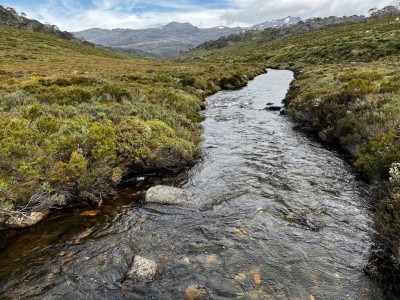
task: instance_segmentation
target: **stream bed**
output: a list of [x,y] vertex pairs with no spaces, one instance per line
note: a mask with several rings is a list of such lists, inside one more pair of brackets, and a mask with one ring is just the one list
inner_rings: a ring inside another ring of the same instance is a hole
[[[367,264],[374,232],[368,185],[358,180],[347,164],[338,155],[293,129],[291,121],[277,112],[264,109],[267,103],[280,106],[294,75],[289,71],[268,70],[267,74],[257,77],[241,90],[220,92],[207,98],[201,159],[194,167],[177,176],[151,179],[140,178],[122,186],[116,201],[107,201],[99,209],[85,212],[60,213],[30,229],[0,240],[0,299],[252,299],[382,299],[380,288],[363,273],[363,267]],[[144,191],[155,184],[175,185],[193,193],[193,206],[166,206],[143,203]],[[160,265],[155,279],[151,283],[130,282],[125,277],[135,254],[154,260]]]

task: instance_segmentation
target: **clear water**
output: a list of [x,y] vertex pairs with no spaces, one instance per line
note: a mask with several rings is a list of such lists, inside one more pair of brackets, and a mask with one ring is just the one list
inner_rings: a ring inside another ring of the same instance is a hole
[[[101,207],[95,216],[85,216],[78,212],[56,216],[31,229],[0,242],[0,298],[67,299],[185,299],[195,299],[184,289],[193,284],[205,288],[208,294],[204,299],[382,299],[380,291],[361,270],[367,263],[373,232],[367,185],[357,180],[349,167],[337,155],[292,129],[293,125],[286,117],[264,109],[268,101],[280,105],[294,74],[288,71],[269,70],[267,74],[258,77],[245,88],[237,91],[221,92],[208,98],[208,107],[205,112],[203,158],[195,167],[178,177],[136,182],[121,189],[119,198]],[[159,183],[176,185],[192,191],[194,207],[177,207],[140,204],[145,190],[150,186]],[[152,283],[140,283],[123,280],[135,254],[156,260],[161,268]]]

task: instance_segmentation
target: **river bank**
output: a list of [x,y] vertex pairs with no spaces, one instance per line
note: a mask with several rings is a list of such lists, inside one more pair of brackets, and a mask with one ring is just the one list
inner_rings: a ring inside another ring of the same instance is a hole
[[53,206],[63,206],[72,203],[98,203],[112,193],[117,185],[133,172],[139,173],[184,165],[194,159],[201,139],[201,131],[198,126],[202,119],[199,112],[204,105],[204,97],[221,89],[233,89],[244,85],[252,78],[265,70],[253,64],[197,64],[150,60],[110,52],[97,48],[6,25],[0,23],[0,61],[0,222],[6,222],[10,227],[29,226],[35,223],[34,219],[46,217]]
[[[102,203],[103,199],[115,195],[115,188],[122,182],[129,181],[133,177],[142,177],[148,174],[160,174],[177,173],[187,168],[197,160],[198,154],[198,145],[201,141],[198,123],[203,119],[199,113],[205,106],[204,98],[221,90],[232,90],[239,89],[247,85],[254,77],[266,72],[265,68],[250,68],[248,74],[234,74],[230,77],[214,79],[212,88],[203,90],[199,89],[199,79],[194,79],[187,83],[181,83],[187,88],[186,92],[198,103],[183,98],[179,101],[188,101],[185,105],[190,106],[187,111],[179,110],[180,113],[190,114],[187,119],[188,131],[183,137],[175,136],[174,129],[159,119],[153,119],[149,122],[144,122],[135,117],[127,122],[125,128],[114,127],[109,123],[109,132],[115,139],[113,147],[123,147],[124,151],[112,150],[114,159],[123,161],[117,166],[110,161],[103,161],[101,167],[103,171],[109,170],[110,174],[97,174],[97,170],[91,170],[90,176],[98,176],[95,185],[88,185],[93,180],[89,180],[84,185],[80,184],[91,167],[88,159],[76,152],[72,153],[67,166],[53,171],[64,172],[64,187],[55,185],[47,180],[38,190],[24,191],[28,194],[34,194],[27,199],[23,198],[18,201],[11,202],[7,197],[12,197],[11,189],[5,181],[0,181],[0,230],[28,228],[35,225],[51,215],[54,210],[66,209],[70,206],[83,206]],[[92,151],[97,147],[101,148],[103,143],[107,143],[106,136],[102,134],[102,129],[98,128],[101,138]],[[166,134],[166,141],[159,143],[155,140],[162,140]],[[24,195],[19,195],[16,191],[13,197],[19,197]],[[4,137],[9,137],[9,133],[5,132]],[[63,174],[57,174],[60,180]],[[179,143],[181,143],[184,149],[180,148]],[[172,118],[164,115],[163,118]],[[101,123],[108,122],[102,119]],[[68,179],[73,181],[68,183]]]

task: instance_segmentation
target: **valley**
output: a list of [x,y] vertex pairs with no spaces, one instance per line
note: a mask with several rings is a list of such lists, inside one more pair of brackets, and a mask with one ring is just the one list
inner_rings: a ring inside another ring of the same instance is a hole
[[[399,122],[400,12],[397,6],[389,6],[381,10],[372,10],[370,17],[359,16],[312,18],[286,26],[220,34],[217,40],[196,39],[195,45],[184,35],[179,39],[178,31],[203,32],[191,24],[173,23],[160,28],[168,41],[167,32],[176,37],[161,47],[157,38],[141,40],[133,35],[120,42],[124,30],[102,31],[98,29],[87,32],[100,39],[89,43],[79,41],[67,34],[61,40],[56,27],[51,34],[11,24],[16,19],[25,24],[31,22],[3,11],[8,17],[0,26],[0,221],[2,242],[0,255],[4,264],[0,271],[4,297],[40,296],[67,282],[78,285],[87,280],[74,272],[84,260],[103,297],[118,298],[124,295],[135,299],[147,294],[160,297],[161,286],[170,287],[165,295],[190,299],[185,288],[216,297],[262,299],[278,296],[288,300],[293,294],[300,298],[344,298],[342,286],[353,299],[396,299],[399,284],[400,162]],[[134,256],[149,253],[177,278],[186,278],[177,286],[161,271],[160,278],[149,285],[135,282],[124,285],[124,277]],[[194,208],[144,204],[145,190],[156,184],[174,185],[192,191]],[[111,47],[125,47],[136,43],[142,45],[140,55],[154,53],[158,60],[109,51],[90,43],[104,43],[109,32],[117,35]],[[108,262],[106,252],[89,256],[88,250],[98,240],[105,245],[114,245],[121,260]],[[179,243],[164,251],[149,237],[149,233],[163,240],[173,236]],[[19,277],[44,283],[38,291],[20,284]],[[297,284],[281,281],[288,274],[302,274]],[[111,272],[113,278],[97,276],[98,264],[105,265],[104,273]],[[79,291],[80,298],[94,290],[94,285],[90,284]],[[303,255],[315,247],[326,256]],[[15,250],[31,237],[36,237],[23,251]],[[263,258],[262,262],[242,258],[246,255]],[[58,257],[51,263],[45,249]],[[170,59],[158,59],[194,48]],[[65,274],[81,279],[76,282],[64,278]],[[339,264],[344,266],[331,274],[327,272]],[[284,257],[284,253],[293,253],[293,262]],[[277,108],[278,112],[266,109],[267,103]],[[20,266],[25,264],[30,267],[21,273]],[[223,277],[224,285],[214,286]],[[37,214],[43,218],[32,222]],[[179,50],[169,48],[172,42]],[[349,289],[355,279],[354,291]],[[37,274],[47,274],[45,280]],[[133,293],[134,287],[143,292]],[[210,273],[213,280],[205,280]]]

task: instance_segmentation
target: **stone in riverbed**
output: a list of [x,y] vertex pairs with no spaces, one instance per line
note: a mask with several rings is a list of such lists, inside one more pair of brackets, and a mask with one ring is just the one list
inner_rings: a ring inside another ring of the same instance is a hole
[[200,286],[195,284],[192,284],[185,288],[184,292],[183,293],[185,300],[203,300],[210,299],[210,295],[206,288]]
[[139,256],[135,256],[130,270],[128,271],[127,275],[127,279],[136,280],[144,282],[149,282],[153,281],[156,275],[158,268],[158,266],[156,262],[152,260]]
[[174,187],[158,185],[151,188],[146,192],[145,201],[146,203],[150,203],[170,205],[185,205],[190,204],[189,197],[189,193],[182,189]]
[[5,223],[5,227],[7,228],[14,229],[27,228],[32,226],[38,223],[44,219],[47,215],[49,211],[33,211],[28,213],[24,214],[21,213],[17,215],[8,218]]

